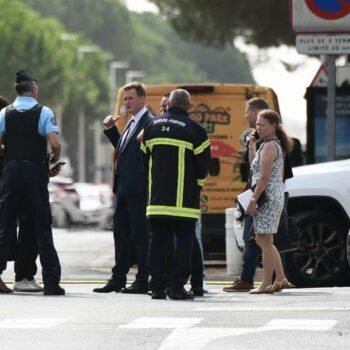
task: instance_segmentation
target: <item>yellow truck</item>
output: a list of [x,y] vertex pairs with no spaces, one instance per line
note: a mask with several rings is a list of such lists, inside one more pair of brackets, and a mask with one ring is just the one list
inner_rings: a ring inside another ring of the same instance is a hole
[[[205,240],[218,238],[222,239],[225,235],[225,209],[234,206],[236,197],[245,185],[240,179],[240,168],[245,137],[249,131],[247,122],[245,118],[245,102],[252,97],[259,96],[267,100],[274,110],[279,111],[277,96],[272,89],[255,85],[221,84],[166,84],[162,85],[146,85],[147,94],[146,104],[155,116],[159,113],[160,100],[164,94],[178,88],[185,88],[192,95],[193,108],[190,112],[190,117],[206,128],[211,144],[211,164],[209,176],[201,193],[202,235]],[[115,115],[125,115],[124,110],[120,91],[119,90],[115,110]],[[118,129],[122,131],[129,116],[118,121]]]

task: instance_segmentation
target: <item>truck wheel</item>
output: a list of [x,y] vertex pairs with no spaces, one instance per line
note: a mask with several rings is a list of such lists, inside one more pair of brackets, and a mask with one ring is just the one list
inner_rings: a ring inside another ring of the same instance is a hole
[[287,278],[294,284],[299,287],[317,287],[335,285],[344,274],[347,268],[346,239],[347,232],[345,226],[335,215],[325,212],[313,212],[308,212],[294,217],[301,232],[300,249],[285,254],[284,259],[284,268]]

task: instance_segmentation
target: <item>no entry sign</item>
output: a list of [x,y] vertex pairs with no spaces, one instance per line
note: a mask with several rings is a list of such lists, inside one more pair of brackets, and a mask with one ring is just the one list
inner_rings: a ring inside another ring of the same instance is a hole
[[291,0],[291,14],[292,28],[295,33],[346,33],[350,32],[350,0]]

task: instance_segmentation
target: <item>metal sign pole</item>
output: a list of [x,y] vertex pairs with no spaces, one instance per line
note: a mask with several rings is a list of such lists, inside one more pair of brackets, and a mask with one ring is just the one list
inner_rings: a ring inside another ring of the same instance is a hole
[[327,95],[327,149],[328,161],[333,161],[335,158],[335,113],[336,91],[336,67],[335,63],[336,55],[327,55],[328,80]]

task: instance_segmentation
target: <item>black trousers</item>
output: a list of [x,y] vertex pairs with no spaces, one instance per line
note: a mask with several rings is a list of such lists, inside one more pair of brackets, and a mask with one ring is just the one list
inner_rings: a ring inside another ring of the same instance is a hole
[[[190,282],[192,288],[203,288],[204,270],[204,261],[203,252],[196,233],[193,241],[192,260],[192,264]],[[172,238],[168,237],[170,238],[164,243],[165,254],[166,276],[166,287],[170,287],[172,282],[173,272],[174,274],[175,253],[177,242],[174,231],[172,234]],[[171,233],[168,234],[171,235]]]
[[[47,170],[38,164],[26,161],[9,161],[4,166],[2,176],[3,184],[0,197],[0,203],[2,207],[0,211],[0,274],[5,269],[7,257],[9,256],[11,230],[14,226],[22,208],[32,218],[34,225],[34,231],[36,235],[40,259],[42,267],[43,280],[45,285],[55,285],[59,283],[61,274],[61,269],[58,257],[53,241],[51,225],[52,223],[52,217],[49,202],[49,195],[47,187],[48,181]],[[33,234],[33,230],[31,233],[24,232],[24,235],[29,234]]]
[[[151,233],[150,246],[148,263],[151,276],[152,277],[150,285],[152,290],[163,290],[170,285],[175,290],[179,290],[183,288],[187,281],[191,273],[192,265],[192,256],[193,244],[195,233],[195,221],[169,218],[149,218]],[[174,259],[173,270],[171,276],[171,282],[167,281],[167,276],[169,276],[169,257]],[[176,237],[176,248],[174,242],[174,233]],[[168,253],[175,249],[174,254]]]
[[36,260],[38,255],[37,239],[33,220],[22,211],[19,218],[19,225],[18,236],[17,233],[17,228],[15,225],[11,230],[10,239],[11,243],[10,254],[8,261],[14,260],[15,280],[20,281],[24,279],[32,280],[37,272]]
[[204,259],[202,250],[198,239],[196,235],[195,235],[193,244],[192,261],[192,266],[190,282],[192,288],[199,288],[199,289],[203,288],[203,284],[204,264]]
[[132,250],[134,251],[135,259],[138,266],[138,271],[136,275],[136,282],[144,285],[148,284],[147,258],[149,243],[149,233],[148,224],[146,220],[146,203],[147,199],[146,194],[121,194],[117,192],[116,199],[116,205],[114,217],[114,225],[113,229],[115,248],[115,265],[112,269],[112,278],[116,283],[125,284],[129,270],[133,262]]
[[22,214],[19,219],[19,227],[16,250],[15,261],[14,265],[15,275],[15,280],[20,281],[24,279],[32,280],[37,272],[36,260],[38,256],[38,249],[37,238],[36,236],[34,222],[28,215]]

